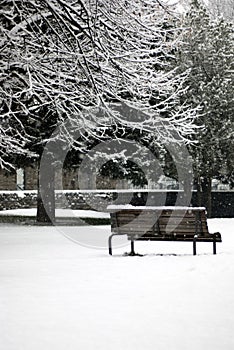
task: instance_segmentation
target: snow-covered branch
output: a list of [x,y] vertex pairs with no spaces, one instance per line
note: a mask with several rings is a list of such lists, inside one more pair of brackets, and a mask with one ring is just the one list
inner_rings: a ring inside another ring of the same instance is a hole
[[[69,118],[75,130],[86,124],[86,134],[92,134],[104,126],[117,125],[121,124],[153,133],[158,133],[159,137],[179,141],[188,141],[195,129],[193,123],[196,113],[184,105],[180,105],[179,98],[183,93],[182,82],[184,78],[175,71],[165,72],[167,60],[173,58],[173,50],[176,44],[176,29],[170,25],[170,14],[159,3],[152,0],[113,1],[109,0],[40,0],[18,1],[4,0],[0,16],[2,24],[1,33],[1,55],[0,62],[1,84],[0,89],[2,116],[24,120],[28,118],[42,118],[45,109],[53,115],[57,114],[57,125],[64,125]],[[113,103],[118,103],[141,112],[144,117],[140,120],[132,116],[124,115],[113,109]],[[65,126],[60,128],[62,139],[71,141],[70,131]],[[104,114],[96,116],[92,115],[94,110],[101,108]],[[175,131],[178,137],[174,139]]]

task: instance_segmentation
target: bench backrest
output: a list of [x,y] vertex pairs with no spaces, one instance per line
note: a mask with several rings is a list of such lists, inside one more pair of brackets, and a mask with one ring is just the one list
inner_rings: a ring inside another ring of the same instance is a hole
[[130,209],[124,209],[114,213],[111,213],[111,223],[112,231],[118,233],[130,235],[149,236],[159,235],[168,236],[175,235],[180,236],[189,236],[193,237],[195,233],[204,236],[209,235],[205,209],[199,209],[193,208],[181,211],[174,209],[152,210]]

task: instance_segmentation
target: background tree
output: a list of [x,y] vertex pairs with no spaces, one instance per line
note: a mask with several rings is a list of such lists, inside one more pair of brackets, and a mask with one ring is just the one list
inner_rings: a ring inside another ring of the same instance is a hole
[[[233,22],[234,18],[234,4],[232,0],[200,0],[200,4],[201,4],[205,7],[212,18],[223,17],[227,20]],[[180,0],[172,2],[168,0],[169,1],[165,0],[167,3],[171,4],[171,7],[174,7],[174,11],[178,13],[184,13],[188,12],[190,7],[193,2],[194,4],[194,0]]]
[[205,7],[198,1],[193,1],[191,8],[184,18],[183,23],[184,29],[182,35],[182,43],[178,49],[177,56],[175,63],[181,71],[188,71],[190,72],[185,84],[187,88],[186,99],[191,105],[200,107],[200,115],[196,122],[201,129],[197,136],[195,147],[190,147],[191,154],[193,155],[195,171],[198,185],[201,184],[204,196],[204,200],[208,209],[209,215],[211,210],[211,182],[213,178],[220,178],[233,184],[234,125],[233,114],[234,110],[233,93],[233,66],[234,62],[233,57],[233,26],[223,19],[211,19]]
[[234,19],[234,4],[232,0],[208,0],[207,7],[214,18],[220,17],[224,17],[225,19],[229,21],[233,21]]

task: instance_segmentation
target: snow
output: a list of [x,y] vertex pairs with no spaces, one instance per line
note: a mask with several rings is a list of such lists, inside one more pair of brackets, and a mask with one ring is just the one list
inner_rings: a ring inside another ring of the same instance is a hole
[[[110,218],[110,215],[107,213],[88,210],[81,210],[61,209],[57,209],[55,210],[56,214],[56,217],[70,217],[95,218]],[[30,208],[28,209],[13,209],[2,211],[0,211],[0,216],[26,216],[35,217],[37,209],[35,208]]]
[[[123,242],[126,246],[119,248],[115,247],[113,256],[108,256],[107,247],[103,250],[88,249],[65,238],[58,227],[21,226],[6,224],[0,224],[0,335],[1,349],[8,350],[73,350],[78,349],[91,350],[95,349],[110,350],[143,350],[180,350],[195,349],[230,350],[234,348],[234,284],[233,280],[234,266],[234,237],[233,233],[234,219],[209,219],[210,232],[220,231],[224,242],[217,245],[217,255],[212,255],[212,245],[208,243],[198,243],[198,256],[192,256],[192,245],[188,243],[156,242],[136,242],[136,250],[147,255],[143,257],[126,257],[122,254],[130,249],[129,243]],[[94,227],[89,226],[72,228],[87,234],[97,235],[101,234],[106,241],[110,231],[110,226]]]
[[[107,208],[107,210],[111,212],[112,211],[123,210],[127,209],[136,210],[175,210],[175,206],[134,206],[130,204],[125,204],[127,205],[109,205]],[[196,207],[180,206],[176,206],[176,210],[192,210],[206,210],[206,208],[204,207]]]

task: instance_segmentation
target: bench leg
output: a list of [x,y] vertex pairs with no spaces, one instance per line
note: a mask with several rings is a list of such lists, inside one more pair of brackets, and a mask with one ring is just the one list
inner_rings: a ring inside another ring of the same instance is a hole
[[134,240],[135,239],[131,238],[131,250],[130,255],[133,256],[137,254],[135,254],[134,245]]
[[121,235],[125,235],[121,233],[115,233],[111,235],[110,235],[108,239],[108,245],[109,251],[109,255],[112,255],[112,240],[113,236]]
[[[110,235],[108,239],[108,245],[109,251],[109,255],[112,255],[112,240],[113,236],[122,235],[124,234],[113,233],[115,234]],[[138,254],[135,253],[134,246],[134,240],[135,239],[131,238],[131,252],[129,254],[130,256],[134,256]]]
[[110,236],[109,236],[108,240],[109,254],[110,255],[112,255],[112,240],[113,234]]
[[216,239],[214,236],[213,245],[213,254],[216,254]]
[[193,242],[193,255],[196,255],[196,237],[194,237]]

